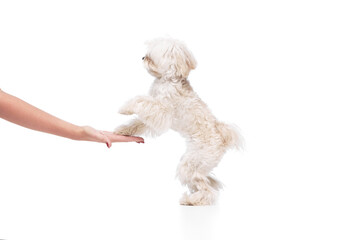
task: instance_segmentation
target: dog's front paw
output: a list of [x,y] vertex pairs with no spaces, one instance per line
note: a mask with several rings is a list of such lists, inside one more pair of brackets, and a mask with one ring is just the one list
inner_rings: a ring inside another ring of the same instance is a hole
[[125,106],[123,107],[119,110],[120,115],[121,114],[126,115],[132,115],[136,113],[131,109],[126,106]]
[[125,104],[119,111],[119,113],[125,115],[129,115],[136,114],[139,110],[141,107],[142,102],[143,104],[144,98],[144,97],[139,96],[130,100],[126,103]]
[[132,128],[125,125],[122,125],[118,127],[114,130],[114,133],[118,135],[131,136],[134,134],[132,130],[133,130]]
[[120,108],[119,113],[125,115],[131,115],[135,114],[135,106],[133,100],[128,101],[125,105]]

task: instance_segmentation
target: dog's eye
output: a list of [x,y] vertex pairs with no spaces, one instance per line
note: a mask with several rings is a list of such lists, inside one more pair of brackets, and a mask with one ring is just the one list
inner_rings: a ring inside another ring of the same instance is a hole
[[145,57],[142,57],[142,60],[145,60]]

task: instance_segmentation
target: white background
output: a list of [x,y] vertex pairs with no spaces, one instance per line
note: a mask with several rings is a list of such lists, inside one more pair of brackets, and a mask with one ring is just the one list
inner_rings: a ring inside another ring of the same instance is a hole
[[198,68],[188,77],[194,88],[219,119],[237,124],[242,130],[247,145],[245,153],[229,152],[214,173],[227,185],[215,207],[181,207],[177,202],[184,190],[175,178],[176,166],[185,148],[184,141],[177,133],[169,132],[156,139],[145,139],[146,144],[124,143],[114,144],[110,150],[103,144],[73,141],[25,129],[0,119],[0,239],[16,240],[171,239],[360,239],[360,233],[360,141],[359,92],[360,70],[360,9],[356,1],[227,1],[148,1],[144,0],[124,1],[72,1],[0,1],[0,88],[58,117],[78,125],[90,125],[98,129],[111,130],[130,118],[116,114],[119,107],[131,97],[148,92],[152,79],[143,68],[141,59],[145,52],[144,41],[157,37],[170,36],[184,40],[197,58]]

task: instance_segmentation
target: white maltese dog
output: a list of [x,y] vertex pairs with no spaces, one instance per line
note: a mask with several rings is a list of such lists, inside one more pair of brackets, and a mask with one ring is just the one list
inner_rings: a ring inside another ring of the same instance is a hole
[[119,126],[115,131],[116,134],[127,135],[145,135],[158,136],[171,129],[180,133],[187,140],[187,149],[177,169],[177,176],[183,185],[189,187],[189,193],[185,193],[179,203],[183,205],[209,205],[214,204],[222,184],[215,178],[211,172],[219,163],[227,149],[241,147],[242,139],[236,128],[225,124],[217,120],[206,105],[193,90],[187,78],[190,71],[196,68],[196,61],[191,53],[182,42],[172,39],[156,39],[148,43],[148,51],[143,60],[145,68],[155,78],[148,96],[138,96],[129,101],[120,109],[119,113],[127,115],[137,114],[137,118],[133,120],[128,124]]

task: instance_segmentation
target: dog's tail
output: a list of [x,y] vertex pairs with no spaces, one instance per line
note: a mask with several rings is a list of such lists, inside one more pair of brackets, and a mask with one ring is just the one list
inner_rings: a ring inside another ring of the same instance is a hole
[[238,150],[243,150],[245,142],[244,139],[240,133],[240,132],[237,126],[233,124],[231,125],[230,125],[220,122],[217,123],[217,128],[219,131],[223,139],[224,145],[229,148],[234,148]]

